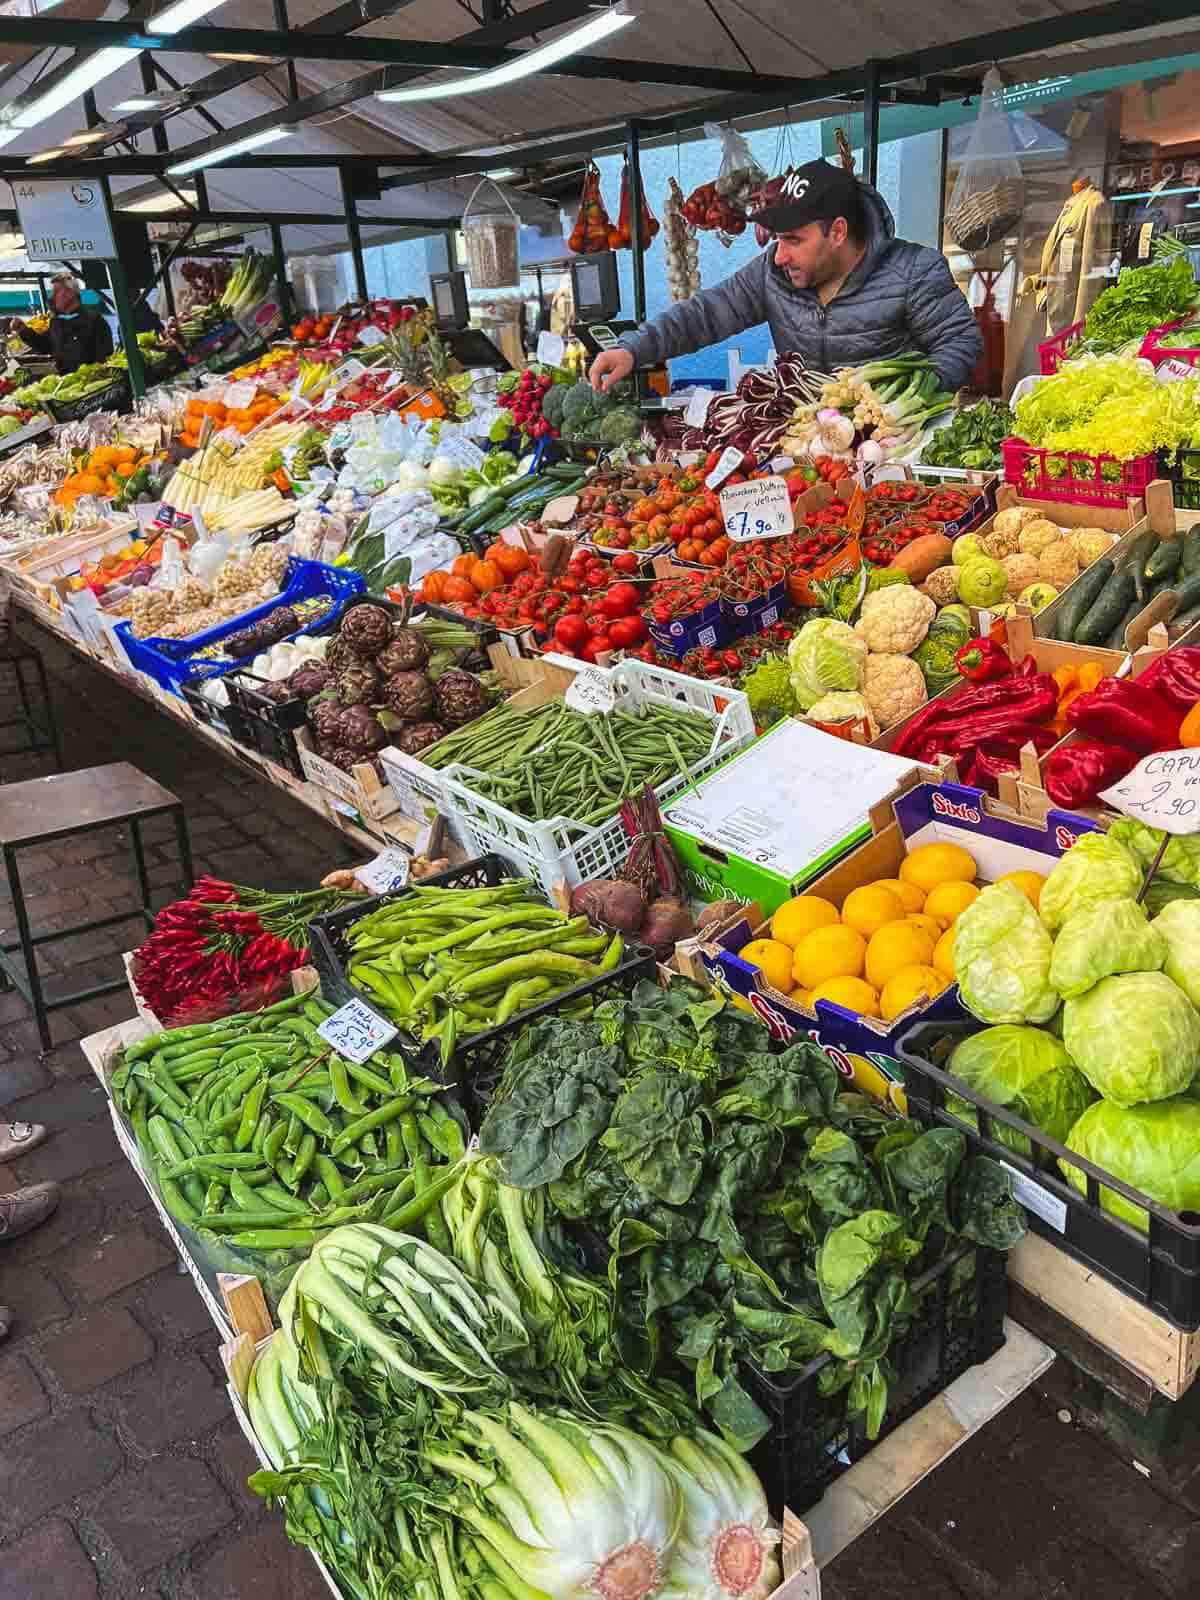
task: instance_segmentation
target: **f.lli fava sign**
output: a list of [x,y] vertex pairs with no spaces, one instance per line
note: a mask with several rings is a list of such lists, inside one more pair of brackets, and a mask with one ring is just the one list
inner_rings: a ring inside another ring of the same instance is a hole
[[57,263],[66,260],[104,260],[117,258],[111,218],[104,191],[98,182],[91,180],[32,180],[18,179],[12,185],[21,230],[26,242],[26,254],[31,262]]

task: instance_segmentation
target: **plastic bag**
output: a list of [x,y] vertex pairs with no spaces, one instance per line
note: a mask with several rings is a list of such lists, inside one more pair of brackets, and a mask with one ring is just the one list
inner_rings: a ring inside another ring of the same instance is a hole
[[719,196],[744,210],[755,190],[767,180],[768,175],[754,157],[746,138],[733,127],[707,123],[704,127],[706,138],[719,140],[721,148],[721,161],[716,182],[716,189]]
[[1013,232],[1020,223],[1024,202],[1024,190],[1016,137],[1003,101],[1004,83],[998,71],[993,67],[984,77],[978,115],[957,174],[945,220],[951,234],[962,249],[976,253]]

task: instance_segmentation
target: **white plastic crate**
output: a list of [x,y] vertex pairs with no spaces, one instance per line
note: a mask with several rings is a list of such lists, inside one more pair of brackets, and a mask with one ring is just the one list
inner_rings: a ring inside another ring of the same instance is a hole
[[[472,791],[470,768],[456,764],[441,771],[443,786],[442,811],[449,817],[464,848],[472,855],[495,851],[552,896],[558,883],[570,887],[615,873],[626,860],[631,845],[618,814],[594,827],[563,816],[533,822]],[[690,780],[707,773],[753,741],[756,732],[746,696],[742,691],[714,686],[672,670],[627,659],[608,669],[588,668],[591,672],[602,671],[613,685],[616,708],[630,710],[654,704],[687,709],[707,717],[714,724],[710,750],[684,774],[666,780],[655,789],[661,802],[685,787]],[[575,673],[587,665],[575,659],[551,654],[546,661]]]
[[454,816],[447,811],[442,771],[428,766],[419,759],[390,745],[378,751],[378,757],[391,790],[398,804],[400,814],[421,826],[429,825],[439,814],[446,815],[450,837],[460,846],[467,845]]

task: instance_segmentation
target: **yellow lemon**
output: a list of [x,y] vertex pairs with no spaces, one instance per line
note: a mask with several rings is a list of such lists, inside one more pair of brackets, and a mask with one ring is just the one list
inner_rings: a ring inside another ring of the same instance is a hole
[[926,899],[925,913],[939,922],[943,928],[952,924],[963,911],[978,897],[979,891],[973,884],[961,881],[948,881],[933,888]]
[[920,928],[908,922],[902,921],[885,925],[872,936],[867,947],[865,969],[868,982],[881,992],[892,977],[904,968],[931,963],[935,941]]
[[948,980],[943,973],[926,964],[916,964],[899,969],[885,984],[880,995],[880,1012],[885,1020],[891,1021],[922,998],[932,998],[948,985]]
[[816,929],[805,937],[795,950],[791,974],[796,985],[810,990],[830,978],[845,976],[861,977],[867,945],[863,936],[854,929],[838,924]]
[[1029,870],[1018,870],[1001,876],[997,881],[1012,883],[1024,893],[1036,910],[1039,906],[1041,892],[1045,882],[1045,875]]
[[952,981],[956,976],[954,957],[955,928],[952,926],[941,935],[935,947],[933,958],[933,967]]
[[846,896],[841,913],[843,923],[869,938],[880,926],[902,919],[906,912],[902,899],[890,889],[877,884],[868,884],[855,889]]
[[941,883],[953,881],[972,882],[976,876],[977,866],[970,854],[960,846],[948,843],[931,843],[917,847],[907,855],[901,865],[899,876],[902,881],[911,883],[926,893]]
[[837,908],[828,900],[817,895],[795,897],[785,902],[775,911],[771,919],[771,937],[794,950],[805,936],[820,927],[835,924],[840,920]]
[[879,1017],[879,998],[874,988],[858,977],[841,976],[828,979],[819,985],[811,992],[810,1003],[814,1005],[817,1000],[824,1000],[861,1015]]
[[943,934],[943,924],[935,916],[925,913],[909,913],[903,920],[922,931],[936,944]]
[[904,904],[905,912],[919,912],[924,909],[925,893],[914,884],[899,878],[877,880],[874,887],[885,887],[898,895]]
[[787,945],[772,939],[760,938],[751,941],[738,952],[741,958],[759,968],[766,982],[776,989],[787,991],[792,987],[792,951]]

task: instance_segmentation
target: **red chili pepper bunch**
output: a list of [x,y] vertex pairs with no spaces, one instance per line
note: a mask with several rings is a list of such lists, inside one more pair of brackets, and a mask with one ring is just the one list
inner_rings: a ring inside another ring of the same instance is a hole
[[264,1004],[284,991],[289,974],[308,960],[308,924],[312,917],[359,897],[332,890],[287,894],[258,890],[206,876],[199,878],[187,897],[158,911],[153,931],[133,955],[133,976],[144,1002],[166,1024],[184,1018],[195,1022]]

